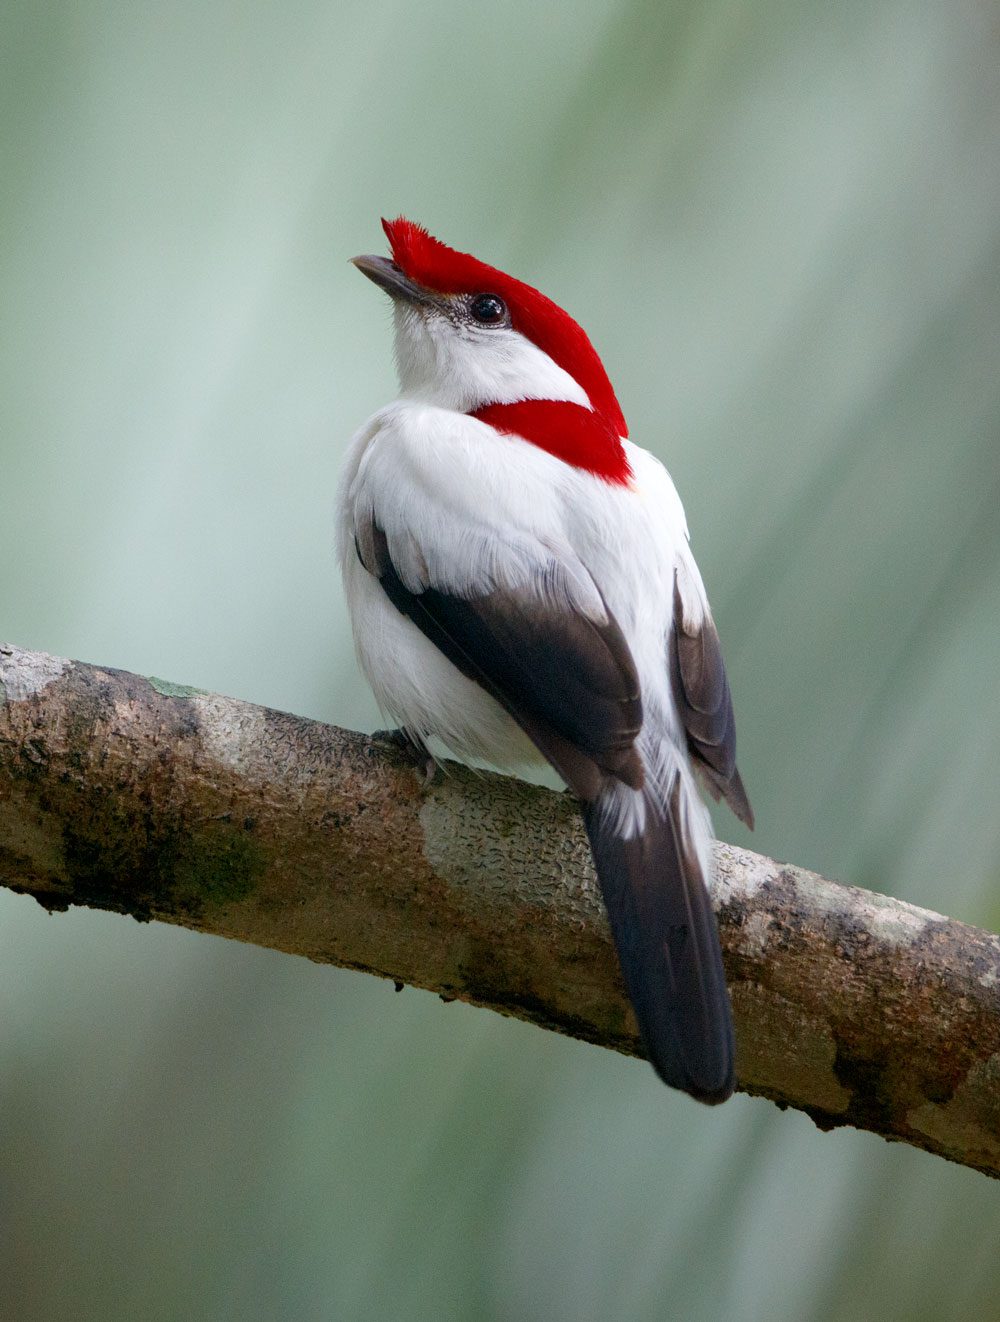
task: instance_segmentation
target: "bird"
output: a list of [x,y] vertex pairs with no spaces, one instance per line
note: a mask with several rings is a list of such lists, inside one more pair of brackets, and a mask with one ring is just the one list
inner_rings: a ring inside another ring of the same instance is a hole
[[707,1104],[724,1102],[736,1087],[732,1012],[708,885],[712,872],[712,827],[696,782],[752,828],[753,813],[737,767],[733,705],[717,632],[689,539],[684,507],[664,465],[632,440],[606,368],[581,325],[538,289],[432,237],[426,228],[401,216],[381,223],[392,255],[358,255],[352,264],[392,299],[399,396],[362,425],[348,447],[337,496],[338,554],[358,660],[381,708],[425,757],[434,738],[461,760],[513,771],[548,762],[578,799],[625,986],[649,1062],[664,1082]]

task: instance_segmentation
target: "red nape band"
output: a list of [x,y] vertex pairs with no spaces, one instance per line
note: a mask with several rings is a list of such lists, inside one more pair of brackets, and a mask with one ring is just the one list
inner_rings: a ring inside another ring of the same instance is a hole
[[597,352],[580,325],[561,308],[535,288],[437,240],[421,226],[402,217],[382,223],[391,248],[393,261],[411,280],[439,293],[496,293],[508,303],[512,326],[549,356],[581,386],[595,412],[604,418],[616,437],[628,436],[628,429],[613,388]]
[[572,466],[591,473],[609,482],[625,486],[633,475],[620,437],[601,415],[573,402],[552,400],[526,400],[507,404],[491,404],[474,411],[473,416],[504,434],[518,436]]

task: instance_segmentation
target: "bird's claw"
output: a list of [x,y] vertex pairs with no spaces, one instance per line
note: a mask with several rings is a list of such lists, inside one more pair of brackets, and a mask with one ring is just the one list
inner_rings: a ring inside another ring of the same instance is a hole
[[422,788],[427,788],[433,781],[438,769],[437,762],[422,741],[413,737],[405,729],[389,729],[374,732],[371,736],[372,741],[388,745],[400,756],[411,762],[417,772]]

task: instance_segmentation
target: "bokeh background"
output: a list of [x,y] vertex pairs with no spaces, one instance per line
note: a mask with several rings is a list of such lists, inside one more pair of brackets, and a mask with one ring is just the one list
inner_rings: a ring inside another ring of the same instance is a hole
[[[378,215],[405,212],[450,242],[535,282],[580,318],[603,354],[636,438],[665,458],[681,490],[728,656],[758,834],[719,819],[724,837],[984,925],[1000,925],[1000,697],[1000,11],[995,3],[871,0],[825,5],[778,0],[513,0],[492,4],[437,0],[254,0],[206,5],[10,0],[0,14],[0,635],[17,644],[160,676],[362,729],[380,720],[356,669],[332,559],[332,498],[349,433],[393,392],[387,303],[346,261],[382,246]],[[803,1117],[742,1096],[715,1112],[662,1089],[642,1064],[392,984],[205,937],[91,912],[49,917],[29,900],[0,893],[0,1316],[23,1322],[595,1319],[932,1321],[1000,1317],[1000,1191],[983,1177],[853,1131],[822,1135]]]

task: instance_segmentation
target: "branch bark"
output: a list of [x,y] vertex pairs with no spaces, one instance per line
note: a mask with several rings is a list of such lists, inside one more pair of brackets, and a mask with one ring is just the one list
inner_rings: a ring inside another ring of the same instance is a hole
[[[570,796],[452,765],[425,788],[404,755],[389,743],[217,695],[4,646],[0,654],[0,883],[55,910],[84,905],[181,925],[373,973],[497,1010],[622,1052],[640,1054],[578,815]],[[1000,1175],[1000,938],[921,909],[720,843],[714,895],[734,1008],[741,1089],[805,1111],[822,1129],[849,1124],[913,1144],[995,1176]]]

